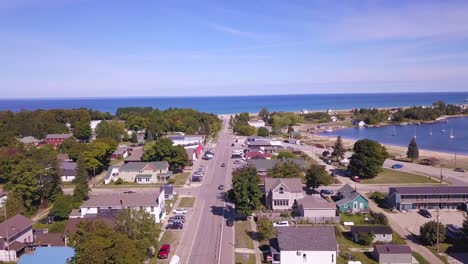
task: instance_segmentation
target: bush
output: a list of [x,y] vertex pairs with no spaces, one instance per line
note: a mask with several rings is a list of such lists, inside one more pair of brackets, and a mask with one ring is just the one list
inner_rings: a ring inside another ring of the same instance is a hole
[[372,233],[368,233],[364,232],[366,233],[359,233],[359,243],[366,246],[371,245],[375,237],[376,236]]
[[323,157],[328,157],[330,154],[330,152],[328,151],[324,151],[322,154]]
[[379,206],[383,205],[383,204],[385,201],[385,194],[384,194],[380,192],[373,192],[369,197],[376,202]]
[[119,185],[123,184],[124,183],[123,179],[119,178],[115,181],[114,180],[114,184]]
[[69,195],[59,195],[53,204],[53,207],[51,211],[51,215],[53,215],[55,221],[56,220],[63,220],[68,219],[68,217],[73,207],[73,196]]
[[166,183],[173,184],[177,181],[173,178],[171,178],[166,181],[168,182]]
[[439,233],[439,240],[440,242],[445,240],[446,232],[445,227],[442,223],[438,223],[435,221],[431,221],[426,223],[420,227],[420,238],[421,242],[425,245],[434,245],[437,241],[437,225],[439,225],[438,229]]
[[371,211],[370,214],[371,218],[371,222],[372,224],[381,225],[388,225],[388,219],[385,214],[381,213],[376,213]]
[[269,239],[273,237],[275,234],[275,228],[274,228],[272,223],[267,217],[263,216],[261,216],[257,223],[258,237],[258,238],[260,241],[264,241]]

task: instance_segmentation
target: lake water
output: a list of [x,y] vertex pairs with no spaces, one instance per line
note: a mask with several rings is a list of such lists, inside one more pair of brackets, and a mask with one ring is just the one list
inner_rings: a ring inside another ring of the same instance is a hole
[[149,106],[163,110],[170,107],[191,108],[201,111],[219,114],[227,114],[245,112],[258,113],[264,106],[270,111],[298,111],[302,109],[317,110],[325,110],[331,108],[336,110],[377,107],[398,107],[418,105],[429,105],[438,100],[442,100],[447,103],[462,104],[468,96],[468,92],[455,92],[453,93],[391,93],[383,94],[319,94],[297,95],[272,95],[250,96],[228,96],[206,97],[168,97],[114,98],[85,98],[51,99],[0,99],[0,110],[10,110],[14,111],[27,110],[63,108],[67,109],[80,108],[88,108],[113,113],[120,107],[132,106],[137,107],[144,107]]
[[[446,123],[442,122],[432,124],[410,125],[402,126],[398,125],[384,126],[380,127],[360,128],[355,127],[338,130],[331,132],[325,132],[320,135],[328,136],[340,136],[344,138],[357,140],[367,138],[386,144],[402,146],[407,147],[413,136],[416,135],[416,139],[419,149],[423,149],[468,155],[468,117],[460,118],[449,118]],[[452,129],[454,138],[449,137]]]

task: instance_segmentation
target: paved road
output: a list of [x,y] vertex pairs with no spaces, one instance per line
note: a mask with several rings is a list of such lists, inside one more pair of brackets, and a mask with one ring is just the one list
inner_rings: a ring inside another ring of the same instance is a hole
[[[213,148],[215,156],[212,160],[204,162],[206,172],[203,181],[199,187],[180,189],[178,193],[185,194],[190,193],[195,196],[197,200],[188,223],[184,227],[185,230],[180,243],[175,254],[181,257],[181,263],[185,264],[192,263],[211,263],[215,264],[234,263],[234,228],[226,226],[225,219],[232,214],[233,205],[224,202],[223,197],[224,192],[217,189],[221,185],[225,185],[225,190],[229,189],[231,185],[232,169],[232,164],[229,158],[230,152],[230,145],[234,140],[234,136],[229,133],[227,129],[227,123],[224,123],[224,129],[220,132],[219,143]],[[221,163],[226,163],[227,167],[221,167]]]

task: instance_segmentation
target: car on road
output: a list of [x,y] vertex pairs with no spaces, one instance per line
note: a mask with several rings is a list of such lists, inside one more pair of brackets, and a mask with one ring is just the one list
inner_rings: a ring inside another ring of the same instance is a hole
[[171,226],[170,224],[168,228],[171,229],[179,229],[179,230],[183,229],[183,224],[180,222],[175,222],[171,224]]
[[226,163],[222,163],[221,166],[222,167],[226,167]]
[[426,209],[420,209],[419,212],[419,214],[427,218],[432,218],[432,214]]
[[236,145],[233,143],[230,145],[233,147]]
[[331,196],[335,193],[334,192],[330,190],[324,189],[325,190],[321,190],[320,193],[322,196]]
[[403,168],[403,165],[398,163],[393,165],[390,167],[393,169],[399,169]]
[[462,168],[455,168],[454,171],[459,172],[466,172],[466,170]]
[[272,224],[274,225],[272,226],[277,227],[289,227],[289,222],[287,221],[279,221]]
[[360,176],[352,176],[351,179],[352,180],[355,182],[359,183],[361,180],[359,177]]
[[219,185],[218,189],[220,190],[224,190],[224,185]]
[[234,226],[234,220],[232,219],[227,219],[226,221],[226,225],[230,227]]
[[179,221],[183,223],[185,222],[185,216],[183,215],[176,215],[173,217],[174,221]]
[[158,256],[160,259],[164,259],[168,258],[169,254],[170,254],[171,248],[170,244],[163,244],[160,248],[158,255]]
[[178,208],[174,210],[174,213],[177,214],[187,214],[188,212],[189,211],[185,208]]
[[203,178],[202,176],[193,176],[192,178],[192,182],[201,182]]

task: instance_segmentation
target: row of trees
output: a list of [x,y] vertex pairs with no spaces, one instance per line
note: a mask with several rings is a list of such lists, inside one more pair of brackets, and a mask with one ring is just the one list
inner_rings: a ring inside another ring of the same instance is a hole
[[434,102],[432,107],[427,107],[415,106],[408,108],[404,109],[400,109],[393,115],[394,121],[399,122],[403,121],[407,119],[418,120],[425,120],[423,121],[431,120],[435,120],[443,115],[457,115],[468,114],[468,109],[464,109],[460,106],[452,104],[447,104],[442,101]]
[[387,120],[387,119],[390,115],[389,111],[387,110],[381,110],[374,108],[369,108],[371,109],[366,108],[362,108],[360,109],[354,109],[353,114],[354,114],[354,118],[355,120],[364,121],[366,124],[375,125]]
[[169,163],[171,171],[182,171],[183,167],[187,165],[188,157],[187,153],[182,145],[173,146],[172,140],[168,138],[161,138],[145,145],[143,154],[142,159],[144,161],[166,161]]

